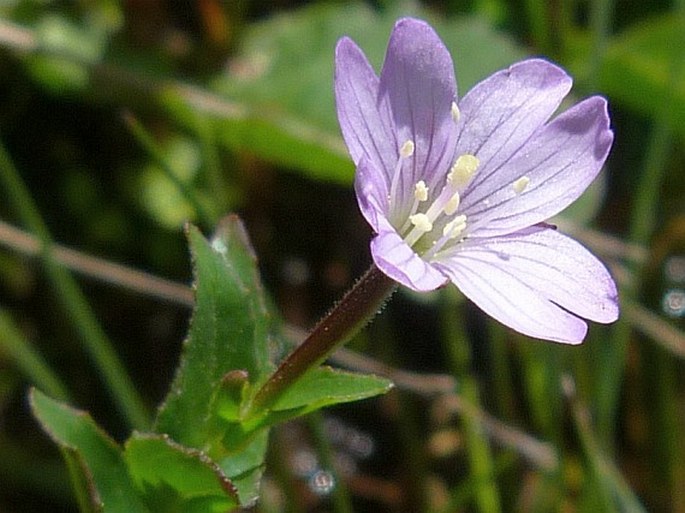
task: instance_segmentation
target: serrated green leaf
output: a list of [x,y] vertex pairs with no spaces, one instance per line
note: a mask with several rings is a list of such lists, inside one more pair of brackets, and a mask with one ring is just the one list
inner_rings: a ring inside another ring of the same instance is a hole
[[429,11],[420,9],[412,2],[399,2],[379,13],[374,11],[365,4],[355,2],[317,4],[276,16],[247,28],[239,53],[229,67],[229,72],[215,81],[214,88],[235,103],[234,110],[221,127],[223,140],[234,149],[249,151],[282,165],[301,170],[313,178],[347,184],[352,182],[354,168],[341,141],[333,97],[334,48],[338,39],[345,34],[351,36],[369,57],[370,61],[379,69],[393,24],[399,16],[413,15],[429,19],[453,53],[460,89],[463,93],[479,80],[526,55],[512,41],[494,30],[486,21],[476,17],[458,18],[447,21],[431,17]]
[[77,490],[77,495],[83,498],[82,502],[89,499],[89,511],[100,511],[104,513],[149,513],[138,494],[130,476],[118,445],[101,430],[87,413],[72,408],[50,398],[37,390],[32,390],[29,398],[33,413],[43,428],[61,449],[69,455],[67,460],[76,482],[88,488]]
[[[267,446],[269,433],[268,429],[262,429],[252,436],[248,443],[235,453],[225,456],[219,460],[219,465],[227,475],[229,475],[237,490],[242,505],[248,505],[257,500],[259,494],[260,482],[264,469],[264,462]],[[233,442],[227,439],[232,435],[230,430],[225,433],[225,446],[230,446]]]
[[682,64],[685,41],[685,26],[677,12],[643,21],[613,39],[605,55],[600,74],[600,87],[614,100],[622,102],[639,112],[654,117],[662,114],[664,102],[668,102],[667,117],[674,128],[685,135],[685,68]]
[[169,435],[176,441],[186,446],[200,448],[204,447],[208,437],[209,406],[214,393],[224,376],[234,371],[245,371],[250,382],[259,381],[269,369],[269,345],[273,320],[267,308],[262,287],[257,273],[255,257],[242,224],[236,216],[229,216],[220,225],[211,241],[206,240],[193,226],[187,229],[194,265],[196,303],[180,366],[170,392],[159,413],[155,430]]
[[126,442],[124,455],[132,478],[141,491],[151,509],[155,511],[166,511],[180,513],[223,513],[235,509],[239,504],[236,488],[218,465],[197,449],[188,448],[174,442],[168,436],[136,433]]
[[216,389],[210,404],[210,412],[208,420],[208,436],[207,445],[209,454],[216,459],[226,475],[230,477],[237,489],[241,504],[248,504],[258,498],[260,481],[263,471],[269,431],[260,427],[247,431],[241,422],[241,405],[250,392],[246,373],[236,371],[226,375]]

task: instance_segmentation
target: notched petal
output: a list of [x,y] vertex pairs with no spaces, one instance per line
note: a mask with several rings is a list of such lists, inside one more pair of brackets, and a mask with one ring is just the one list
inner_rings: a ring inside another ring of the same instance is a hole
[[459,105],[463,121],[457,144],[457,154],[469,153],[476,155],[481,160],[481,167],[471,185],[471,189],[490,182],[508,161],[554,113],[571,88],[572,80],[562,69],[547,61],[540,59],[530,59],[515,64],[505,70],[500,71],[485,79],[468,92]]
[[[402,195],[410,195],[416,182],[423,179],[431,188],[442,178],[453,161],[457,130],[452,111],[458,93],[452,60],[449,52],[433,29],[425,22],[409,18],[397,21],[391,35],[380,78],[379,93],[379,104],[388,106],[395,130],[398,148],[409,139],[416,145],[411,168],[403,170],[399,189]],[[404,204],[410,198],[402,197],[399,201]]]
[[436,264],[442,271],[446,273],[461,292],[487,314],[505,325],[522,334],[539,339],[570,344],[578,344],[582,342],[587,332],[587,323],[559,307],[539,294],[518,277],[508,272],[506,256],[500,261],[496,258],[486,258],[476,253],[472,254],[460,253],[459,257],[447,262]]
[[[478,230],[477,237],[490,237],[514,232],[545,220],[559,213],[579,197],[598,175],[609,153],[613,140],[613,134],[610,128],[606,100],[596,96],[587,99],[564,112],[539,130],[521,150],[487,182],[482,183],[464,198],[463,204],[475,220],[481,216],[489,219],[488,223]],[[530,182],[523,194],[512,194],[511,184],[522,176],[526,176]]]
[[579,243],[555,230],[539,226],[535,226],[509,235],[481,241],[472,251],[487,260],[494,260],[493,255],[506,255],[506,271],[526,284],[540,295],[576,315],[599,323],[611,323],[618,319],[619,312],[617,288],[606,267],[593,255]]

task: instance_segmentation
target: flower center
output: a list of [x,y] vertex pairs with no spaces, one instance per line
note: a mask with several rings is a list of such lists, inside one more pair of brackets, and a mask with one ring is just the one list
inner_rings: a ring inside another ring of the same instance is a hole
[[[420,180],[414,184],[413,202],[409,213],[401,224],[398,232],[412,249],[425,260],[429,260],[446,247],[450,247],[462,241],[467,235],[467,226],[470,232],[488,222],[492,217],[480,216],[475,224],[470,221],[465,213],[458,213],[461,202],[461,194],[473,177],[480,163],[478,158],[471,154],[463,154],[458,157],[448,173],[440,194],[432,194],[424,180]],[[399,177],[403,161],[412,156],[415,149],[414,141],[408,140],[402,145],[391,187],[390,198],[397,198],[397,190],[399,186]],[[522,194],[531,180],[525,175],[511,183],[511,191],[516,195]],[[459,115],[458,110],[453,107],[452,114],[456,121]]]
[[478,158],[469,154],[464,154],[457,159],[447,175],[446,182],[441,191],[429,204],[429,191],[423,179],[415,184],[414,200],[410,213],[399,231],[404,237],[405,242],[425,258],[429,258],[442,249],[447,242],[459,239],[467,226],[467,218],[465,214],[455,215],[458,211],[461,199],[460,192],[474,174],[479,164]]

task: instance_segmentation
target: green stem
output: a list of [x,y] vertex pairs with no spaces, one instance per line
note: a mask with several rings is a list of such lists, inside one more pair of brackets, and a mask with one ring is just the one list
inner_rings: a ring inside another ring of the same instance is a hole
[[624,478],[611,460],[605,453],[593,431],[589,411],[575,396],[575,392],[571,388],[565,391],[570,400],[571,410],[576,431],[586,458],[590,466],[590,470],[594,474],[593,479],[597,485],[599,495],[598,499],[603,503],[602,511],[617,511],[633,513],[647,513]]
[[229,196],[230,188],[223,176],[214,128],[207,118],[198,114],[193,120],[195,131],[198,137],[203,158],[203,166],[207,181],[214,196],[215,204],[219,206],[220,211],[224,211],[229,210],[230,204],[230,198]]
[[164,155],[151,136],[145,129],[141,123],[131,114],[128,113],[123,116],[132,134],[148,154],[151,157],[186,200],[192,207],[204,227],[213,227],[216,221],[215,216],[211,215],[203,206],[201,202],[193,190],[177,176],[176,172],[172,169]]
[[6,188],[8,195],[26,227],[37,236],[42,245],[41,256],[46,274],[63,306],[71,318],[82,339],[85,348],[102,375],[105,383],[119,409],[133,427],[143,430],[149,423],[148,414],[124,367],[99,324],[92,310],[72,276],[51,257],[52,240],[48,230],[30,194],[1,142],[0,144],[0,180]]
[[595,0],[590,3],[591,7],[590,17],[591,29],[593,36],[593,40],[589,74],[591,87],[595,88],[599,77],[605,52],[610,38],[611,27],[611,23],[613,12],[613,0]]
[[69,395],[65,386],[42,357],[40,353],[36,350],[17,328],[11,317],[7,312],[0,310],[0,351],[6,353],[31,383],[53,397],[64,401],[68,400]]
[[258,414],[273,405],[288,388],[308,371],[318,366],[337,348],[348,341],[365,326],[378,311],[396,288],[397,284],[373,265],[333,309],[319,323],[308,336],[305,341],[289,354],[267,381],[258,391],[249,407],[248,417],[251,413]]

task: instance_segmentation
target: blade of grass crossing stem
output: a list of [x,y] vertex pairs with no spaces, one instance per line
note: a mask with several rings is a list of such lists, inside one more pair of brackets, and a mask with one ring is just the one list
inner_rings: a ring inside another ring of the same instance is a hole
[[45,271],[58,299],[62,304],[78,332],[86,350],[96,366],[118,408],[132,427],[143,430],[149,423],[149,415],[127,373],[76,282],[66,269],[62,267],[52,258],[50,249],[52,245],[51,236],[29,192],[0,141],[0,181],[5,186],[9,198],[25,226],[38,237],[42,246],[41,258]]
[[230,210],[230,188],[227,183],[222,172],[221,163],[214,127],[206,118],[199,114],[193,118],[193,127],[198,138],[201,152],[202,154],[203,170],[214,197],[214,201],[221,213]]
[[586,406],[575,397],[574,385],[567,381],[564,385],[566,395],[570,398],[572,413],[576,431],[597,485],[604,505],[601,511],[618,511],[628,513],[647,513],[630,487],[601,446],[596,434],[593,430],[589,412]]
[[181,180],[169,164],[161,149],[157,145],[150,134],[146,131],[142,124],[132,115],[127,113],[124,118],[132,134],[141,146],[160,168],[194,210],[200,222],[204,227],[209,228],[213,227],[217,221],[216,216],[211,215],[203,205],[193,189]]
[[28,380],[32,384],[51,396],[67,402],[69,396],[65,386],[39,353],[19,330],[8,313],[0,309],[0,352],[6,353]]

